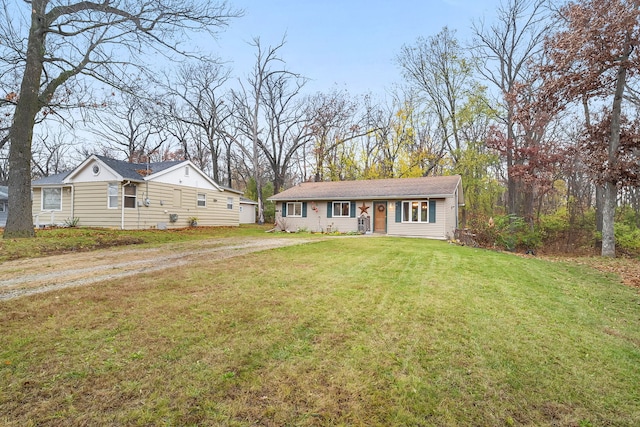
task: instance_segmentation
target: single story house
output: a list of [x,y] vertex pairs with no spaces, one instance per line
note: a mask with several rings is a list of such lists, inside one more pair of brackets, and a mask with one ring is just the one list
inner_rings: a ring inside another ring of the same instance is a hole
[[0,227],[5,227],[8,213],[8,186],[0,186]]
[[190,161],[170,161],[154,163],[131,163],[93,154],[71,171],[32,181],[34,223],[35,227],[47,225],[63,225],[77,218],[77,226],[113,228],[123,229],[180,228],[192,225],[209,226],[239,226],[239,203],[242,192],[222,187],[215,182]]
[[240,224],[255,224],[257,219],[256,208],[257,210],[258,203],[250,199],[244,197],[240,197]]
[[458,226],[458,208],[464,204],[462,181],[459,175],[449,176],[326,182],[304,182],[268,198],[276,203],[276,219],[282,227],[291,230],[306,229],[310,231],[326,232],[335,231],[344,232],[379,233],[396,236],[413,236],[444,240],[454,238],[454,232]]

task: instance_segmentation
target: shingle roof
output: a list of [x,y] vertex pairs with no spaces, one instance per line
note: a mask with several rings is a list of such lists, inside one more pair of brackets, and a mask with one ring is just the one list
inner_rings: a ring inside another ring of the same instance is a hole
[[240,198],[240,202],[242,203],[249,204],[253,204],[257,205],[258,203],[255,201],[251,199],[247,198],[241,196]]
[[[138,172],[138,171],[147,169],[147,163],[131,163],[124,161],[112,159],[104,156],[95,155],[97,158],[108,166],[125,179],[132,180],[143,180],[145,175]],[[181,161],[166,161],[162,162],[150,163],[148,165],[150,173],[156,173],[174,166],[183,162]]]
[[379,199],[423,197],[450,197],[454,195],[462,178],[458,175],[448,176],[386,179],[350,181],[316,182],[305,182],[283,191],[269,198],[274,201],[303,200],[338,200]]
[[[147,169],[147,163],[131,163],[124,161],[112,159],[104,156],[95,155],[95,157],[112,169],[126,180],[133,180],[140,181],[144,179],[145,175],[138,172]],[[65,178],[77,169],[56,174],[33,181],[32,185],[37,186],[58,185],[62,185]],[[163,162],[149,163],[150,173],[156,173],[174,166],[183,161],[167,161]]]
[[32,181],[32,186],[39,186],[58,185],[62,185],[64,179],[73,171],[68,171],[60,173],[41,178],[37,180]]

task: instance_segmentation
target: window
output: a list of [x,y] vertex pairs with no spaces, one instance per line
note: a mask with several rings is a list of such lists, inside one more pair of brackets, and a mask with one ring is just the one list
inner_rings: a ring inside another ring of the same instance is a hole
[[197,196],[197,206],[200,207],[206,207],[206,194],[204,193],[198,193]]
[[402,222],[420,222],[424,223],[435,222],[435,201],[402,201]]
[[6,206],[5,202],[0,202],[0,212],[6,212]]
[[189,166],[186,166],[184,170],[185,172],[185,177],[188,177],[190,174],[190,170]]
[[332,211],[333,213],[332,217],[350,217],[350,202],[333,202],[333,207]]
[[117,208],[118,206],[118,183],[108,183],[108,208]]
[[127,185],[123,187],[124,191],[124,207],[127,208],[136,208],[136,186],[134,185]]
[[302,202],[288,202],[286,205],[286,216],[289,217],[302,217]]
[[42,188],[42,210],[61,210],[61,201],[62,187],[58,187],[54,188]]
[[227,209],[232,210],[233,210],[233,199],[232,197],[228,197],[227,200]]

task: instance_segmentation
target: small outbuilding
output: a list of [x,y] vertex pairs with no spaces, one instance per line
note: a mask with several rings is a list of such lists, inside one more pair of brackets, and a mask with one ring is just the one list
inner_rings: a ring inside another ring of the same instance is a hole
[[256,208],[257,210],[258,203],[250,199],[244,197],[240,197],[240,224],[255,224],[257,219]]
[[301,229],[319,232],[346,232],[377,233],[398,236],[412,236],[446,240],[453,238],[455,231],[458,227],[459,215],[458,210],[464,203],[462,181],[459,175],[448,176],[325,182],[304,182],[268,198],[276,203],[276,219],[282,228],[293,231]]

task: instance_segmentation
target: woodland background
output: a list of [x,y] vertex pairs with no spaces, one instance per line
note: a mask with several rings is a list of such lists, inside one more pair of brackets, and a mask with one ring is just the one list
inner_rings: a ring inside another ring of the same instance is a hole
[[[136,162],[190,159],[220,184],[245,191],[246,196],[259,201],[259,221],[274,222],[274,209],[266,198],[301,181],[370,179],[459,174],[463,177],[466,206],[462,210],[462,226],[476,244],[510,250],[541,250],[551,252],[595,253],[615,220],[615,241],[619,253],[640,255],[640,94],[638,86],[640,27],[639,0],[580,0],[568,3],[540,0],[508,0],[491,15],[470,23],[473,37],[461,41],[450,27],[406,43],[394,59],[404,84],[388,89],[383,97],[372,94],[355,94],[339,87],[327,92],[308,93],[305,88],[308,78],[287,67],[287,58],[280,55],[287,38],[270,45],[257,37],[251,39],[256,61],[251,70],[233,70],[219,59],[170,52],[161,67],[105,56],[91,64],[110,71],[99,73],[88,67],[64,80],[39,107],[33,126],[30,179],[35,179],[71,169],[93,153]],[[3,0],[0,71],[0,184],[7,185],[13,172],[10,160],[14,114],[23,96],[21,89],[29,23],[10,18],[12,5]],[[61,37],[55,48],[83,58],[81,46]],[[226,10],[230,26],[243,11]],[[41,88],[56,76],[43,74]]]

